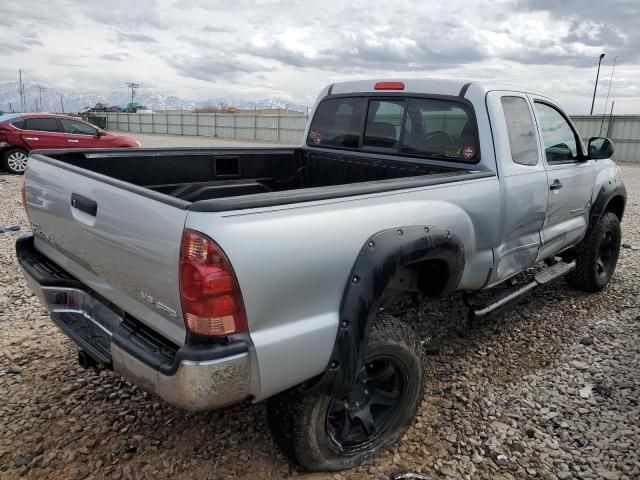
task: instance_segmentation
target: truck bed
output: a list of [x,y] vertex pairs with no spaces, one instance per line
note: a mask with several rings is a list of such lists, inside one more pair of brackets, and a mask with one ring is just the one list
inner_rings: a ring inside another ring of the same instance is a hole
[[308,150],[299,148],[221,148],[217,149],[161,149],[61,151],[38,152],[38,160],[53,161],[59,166],[100,179],[174,205],[200,211],[217,211],[258,207],[394,190],[456,181],[471,177],[485,176],[487,172],[478,172],[466,169],[358,155]]

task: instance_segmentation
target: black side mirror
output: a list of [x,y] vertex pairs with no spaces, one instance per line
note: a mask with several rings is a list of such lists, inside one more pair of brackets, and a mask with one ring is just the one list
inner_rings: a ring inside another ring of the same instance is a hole
[[613,144],[610,139],[602,137],[591,137],[588,143],[588,151],[590,159],[603,159],[612,158],[614,151]]

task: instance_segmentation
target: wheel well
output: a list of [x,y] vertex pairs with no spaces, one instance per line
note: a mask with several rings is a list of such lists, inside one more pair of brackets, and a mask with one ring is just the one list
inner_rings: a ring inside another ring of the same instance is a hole
[[394,299],[397,294],[404,293],[421,293],[429,297],[439,297],[443,292],[448,284],[450,275],[450,268],[446,261],[439,259],[429,259],[408,265],[399,271],[388,283],[384,296],[387,304],[388,299]]
[[604,212],[612,212],[617,216],[619,220],[623,220],[622,219],[624,212],[625,205],[625,201],[623,196],[618,195],[612,198],[607,205]]

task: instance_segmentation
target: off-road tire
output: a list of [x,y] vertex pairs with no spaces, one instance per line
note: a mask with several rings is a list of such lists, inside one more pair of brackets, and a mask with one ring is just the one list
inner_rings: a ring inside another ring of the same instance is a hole
[[403,322],[389,315],[380,315],[372,327],[367,348],[367,359],[375,359],[381,356],[392,357],[406,367],[408,378],[402,399],[391,415],[388,427],[382,431],[371,446],[364,451],[342,453],[328,432],[328,416],[333,398],[324,394],[306,391],[300,387],[296,387],[276,396],[269,400],[267,405],[268,419],[274,440],[283,452],[295,463],[310,471],[336,471],[353,468],[372,456],[391,447],[399,441],[412,423],[423,396],[424,376],[424,355],[418,336]]
[[[605,288],[614,272],[618,260],[621,243],[620,219],[612,212],[604,212],[581,246],[577,247],[575,254],[576,268],[565,277],[567,283],[572,287],[585,292],[598,292]],[[609,257],[605,269],[599,272],[603,243],[610,237],[611,246]]]
[[28,157],[28,152],[22,149],[18,148],[8,148],[2,155],[2,160],[1,164],[4,170],[8,172],[13,174],[20,175],[24,174],[26,166],[26,157],[23,168],[21,164],[17,169],[12,166],[12,162],[10,160],[12,156],[17,154],[23,156]]

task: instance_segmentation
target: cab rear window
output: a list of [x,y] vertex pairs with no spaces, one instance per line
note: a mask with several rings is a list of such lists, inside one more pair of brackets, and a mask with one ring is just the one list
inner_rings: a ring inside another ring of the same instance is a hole
[[319,104],[311,124],[306,145],[318,147],[340,148],[423,157],[437,160],[476,163],[480,158],[477,125],[473,112],[467,104],[459,101],[437,98],[391,98],[341,97],[326,99]]

